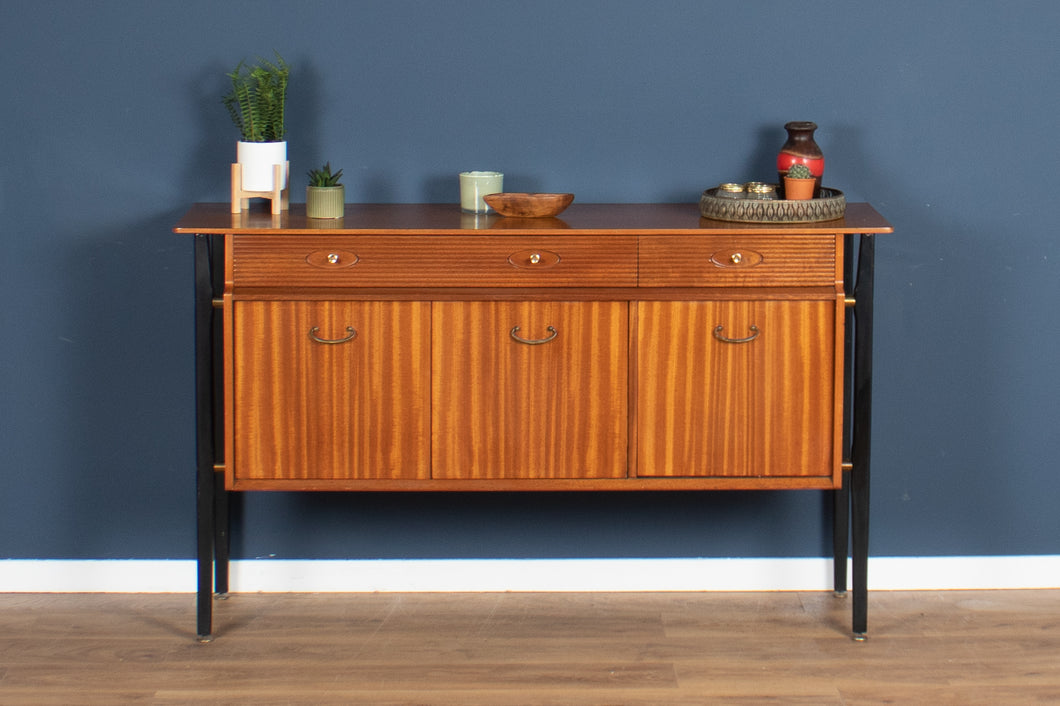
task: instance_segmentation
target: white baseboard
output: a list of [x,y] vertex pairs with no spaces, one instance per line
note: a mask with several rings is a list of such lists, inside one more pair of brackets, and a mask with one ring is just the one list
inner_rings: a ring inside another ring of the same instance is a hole
[[[457,592],[712,591],[823,591],[832,589],[832,561],[821,558],[770,559],[766,558],[692,558],[688,559],[432,560],[243,560],[231,562],[230,589],[234,592]],[[195,592],[196,568],[194,560],[0,560],[0,592],[123,592],[146,593]],[[1028,588],[1060,588],[1060,555],[1033,556],[945,557],[871,557],[869,572],[869,590],[1023,589]]]

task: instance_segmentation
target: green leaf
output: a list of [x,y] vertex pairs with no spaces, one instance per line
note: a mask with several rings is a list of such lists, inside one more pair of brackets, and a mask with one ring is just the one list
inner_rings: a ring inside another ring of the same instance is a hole
[[290,68],[276,51],[277,62],[258,59],[258,65],[250,66],[244,61],[240,61],[233,72],[226,74],[232,82],[232,90],[221,99],[244,141],[255,142],[281,141],[286,137],[285,116],[286,95]]

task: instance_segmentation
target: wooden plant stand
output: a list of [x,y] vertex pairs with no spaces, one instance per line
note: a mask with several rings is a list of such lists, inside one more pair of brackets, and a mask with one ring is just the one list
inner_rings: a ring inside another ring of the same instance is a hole
[[278,164],[273,165],[273,189],[269,191],[252,191],[243,189],[243,169],[240,163],[231,163],[231,213],[239,213],[249,208],[249,198],[265,198],[271,200],[271,215],[277,215],[289,209],[289,188],[280,188],[280,184],[284,183],[284,175],[289,173],[289,160],[282,165]]

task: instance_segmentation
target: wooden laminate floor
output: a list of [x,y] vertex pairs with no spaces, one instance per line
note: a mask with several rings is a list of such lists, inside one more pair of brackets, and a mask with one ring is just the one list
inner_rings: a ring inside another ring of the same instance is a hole
[[195,639],[193,595],[0,594],[0,704],[442,704],[448,705],[555,704],[990,704],[1060,704],[1060,590],[1027,591],[872,592],[869,601],[869,639],[861,644],[850,639],[850,601],[828,593],[418,594],[236,594],[216,605],[214,642],[200,645]]

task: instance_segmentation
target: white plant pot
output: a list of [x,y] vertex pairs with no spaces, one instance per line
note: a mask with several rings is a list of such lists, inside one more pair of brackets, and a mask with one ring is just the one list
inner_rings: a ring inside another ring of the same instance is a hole
[[283,182],[280,186],[281,190],[287,187],[288,176],[286,167],[287,157],[287,142],[247,142],[239,141],[237,145],[237,161],[242,167],[242,189],[249,191],[273,191],[273,171],[274,165],[281,164]]

